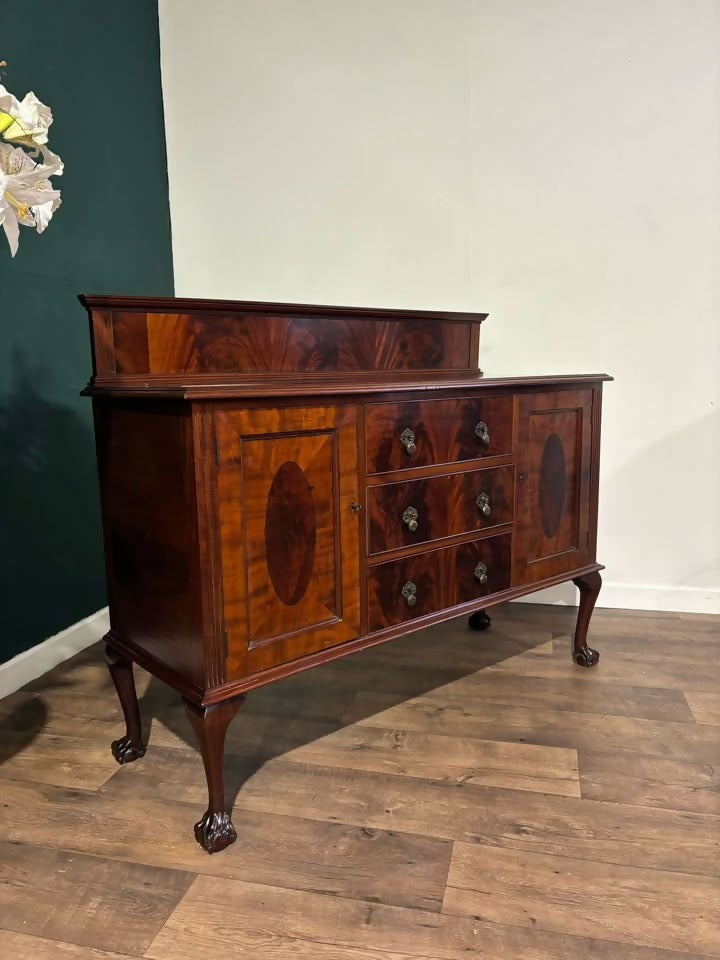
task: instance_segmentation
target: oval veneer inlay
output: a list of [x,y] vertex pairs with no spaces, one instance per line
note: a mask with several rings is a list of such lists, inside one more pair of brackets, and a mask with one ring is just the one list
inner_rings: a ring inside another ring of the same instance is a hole
[[566,480],[565,451],[558,433],[552,432],[546,441],[541,462],[538,486],[538,497],[541,523],[543,531],[546,537],[550,538],[555,535],[561,522],[566,490]]
[[312,494],[312,488],[305,473],[295,461],[286,461],[279,468],[273,479],[268,495],[265,522],[265,542],[268,572],[274,589],[281,601],[287,605],[293,605],[299,602],[305,594],[312,574],[315,556],[316,538],[315,509]]

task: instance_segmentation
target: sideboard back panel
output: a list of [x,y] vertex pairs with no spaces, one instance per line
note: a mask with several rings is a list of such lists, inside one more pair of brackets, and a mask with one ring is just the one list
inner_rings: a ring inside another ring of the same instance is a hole
[[406,318],[381,320],[346,317],[337,318],[304,316],[258,315],[246,312],[230,313],[174,313],[117,311],[112,314],[112,338],[115,354],[115,373],[119,375],[147,374],[158,375],[223,373],[290,372],[324,373],[393,370],[477,370],[477,350],[471,323]]

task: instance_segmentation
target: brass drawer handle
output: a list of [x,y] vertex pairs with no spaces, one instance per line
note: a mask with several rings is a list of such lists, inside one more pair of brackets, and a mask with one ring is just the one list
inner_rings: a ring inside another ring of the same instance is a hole
[[487,583],[488,579],[488,568],[483,562],[479,562],[476,567],[474,571],[474,575],[479,582],[483,585]]
[[484,421],[479,421],[475,427],[475,434],[485,446],[489,445],[490,441],[490,437],[488,427]]
[[414,607],[417,601],[417,586],[411,581],[409,581],[402,587],[401,594],[406,601],[408,607]]
[[415,532],[418,527],[418,512],[413,506],[408,506],[402,515],[402,520],[406,525],[410,532]]
[[476,504],[481,513],[486,517],[490,516],[491,512],[491,508],[489,500],[489,495],[486,493],[480,493],[476,499]]
[[408,455],[413,455],[416,451],[415,434],[409,427],[403,430],[400,436],[400,440],[404,447]]

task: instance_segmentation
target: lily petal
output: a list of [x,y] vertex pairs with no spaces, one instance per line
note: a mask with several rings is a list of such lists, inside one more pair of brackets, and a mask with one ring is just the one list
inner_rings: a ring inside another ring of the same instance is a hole
[[2,225],[6,235],[11,251],[11,255],[14,259],[18,249],[19,239],[19,225],[12,209],[5,210],[5,217]]

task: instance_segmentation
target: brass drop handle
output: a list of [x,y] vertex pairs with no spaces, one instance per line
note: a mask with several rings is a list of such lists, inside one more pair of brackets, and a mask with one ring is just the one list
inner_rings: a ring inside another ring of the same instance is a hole
[[413,506],[408,506],[402,515],[402,520],[406,525],[410,532],[415,532],[418,527],[418,512]]
[[479,421],[475,427],[475,434],[486,447],[490,442],[490,437],[488,427],[484,421]]
[[488,568],[483,562],[479,562],[476,567],[474,571],[474,575],[477,580],[483,585],[487,583],[488,579]]
[[404,447],[408,455],[413,455],[416,451],[415,434],[409,427],[403,430],[400,436],[400,440]]
[[490,516],[491,512],[491,508],[488,494],[483,492],[479,494],[476,500],[476,504],[481,513],[486,517]]
[[411,581],[409,581],[402,587],[401,594],[406,601],[408,607],[414,607],[417,601],[417,586]]

